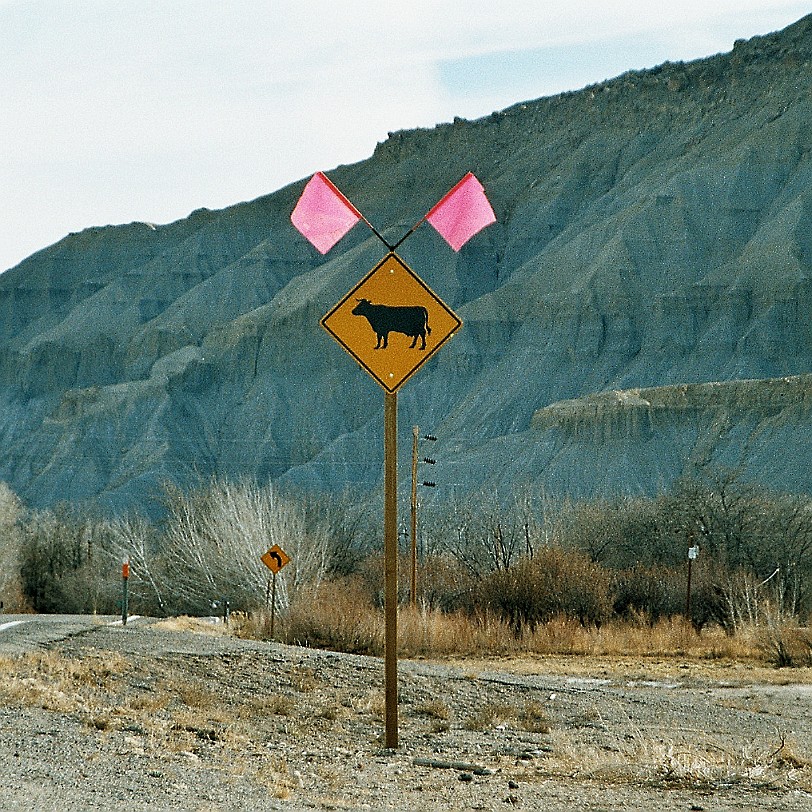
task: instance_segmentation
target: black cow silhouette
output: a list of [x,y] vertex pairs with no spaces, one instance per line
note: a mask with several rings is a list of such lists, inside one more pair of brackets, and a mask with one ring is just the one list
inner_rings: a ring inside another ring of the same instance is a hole
[[410,348],[415,348],[418,337],[422,341],[420,349],[425,351],[426,345],[426,335],[432,333],[428,323],[428,310],[422,306],[392,306],[372,303],[366,299],[359,299],[357,304],[352,311],[353,315],[365,317],[376,334],[377,342],[375,349],[388,348],[388,337],[390,332],[398,332],[413,338]]

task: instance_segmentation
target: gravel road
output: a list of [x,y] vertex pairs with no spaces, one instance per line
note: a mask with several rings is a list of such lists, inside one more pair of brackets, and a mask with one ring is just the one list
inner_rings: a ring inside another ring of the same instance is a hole
[[672,812],[676,810],[812,810],[812,675],[809,668],[775,671],[727,663],[633,662],[555,658],[450,662],[401,661],[399,675],[400,748],[390,752],[383,747],[383,665],[379,659],[235,639],[217,628],[180,628],[169,623],[133,622],[127,626],[67,621],[60,631],[28,628],[2,626],[9,618],[0,620],[0,810],[196,810],[200,812],[325,809],[470,810],[525,809]]

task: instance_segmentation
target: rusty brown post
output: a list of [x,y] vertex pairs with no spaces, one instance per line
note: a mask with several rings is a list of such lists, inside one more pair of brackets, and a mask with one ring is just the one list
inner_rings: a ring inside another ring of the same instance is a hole
[[384,538],[385,582],[384,587],[385,607],[385,742],[387,748],[394,749],[398,747],[397,670],[397,622],[398,570],[397,497],[397,392],[386,392],[384,415]]

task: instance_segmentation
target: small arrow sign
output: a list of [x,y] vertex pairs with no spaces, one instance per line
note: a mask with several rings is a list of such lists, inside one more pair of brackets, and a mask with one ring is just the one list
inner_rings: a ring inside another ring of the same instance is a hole
[[290,557],[278,545],[274,545],[260,557],[262,561],[272,573],[276,574],[291,561]]

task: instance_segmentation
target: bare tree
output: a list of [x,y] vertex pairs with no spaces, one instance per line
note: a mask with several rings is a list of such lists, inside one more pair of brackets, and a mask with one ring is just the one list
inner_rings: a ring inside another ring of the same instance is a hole
[[505,497],[496,492],[483,491],[464,498],[452,498],[433,506],[430,514],[435,550],[441,554],[450,555],[474,577],[479,579],[492,572],[507,570],[521,558],[532,558],[541,547],[548,546],[556,531],[552,516],[556,515],[556,508],[544,493],[536,494],[524,489]]
[[349,575],[357,569],[359,563],[378,550],[380,509],[376,511],[377,505],[371,503],[369,494],[345,490],[339,493],[284,492],[284,499],[293,502],[301,507],[308,528],[319,528],[329,534],[330,543],[328,575],[332,577]]
[[5,611],[14,611],[23,608],[24,602],[20,577],[21,555],[21,530],[20,523],[24,513],[24,508],[21,501],[5,482],[0,481],[0,602]]
[[140,598],[145,607],[142,611],[156,611],[162,615],[166,609],[158,549],[157,531],[153,525],[140,516],[116,518],[106,523],[108,542],[104,551],[110,573],[115,573],[124,561],[130,562],[130,590],[133,597]]
[[272,486],[261,487],[249,482],[232,483],[214,479],[207,487],[188,493],[170,488],[168,502],[169,513],[164,534],[163,574],[169,604],[204,612],[214,600],[227,599],[235,609],[260,607],[265,601],[270,573],[259,557],[275,543],[291,556],[291,563],[280,572],[277,587],[278,606],[285,608],[297,591],[318,585],[328,568],[328,536],[322,527],[307,528],[301,507],[291,500],[281,497]]

